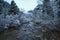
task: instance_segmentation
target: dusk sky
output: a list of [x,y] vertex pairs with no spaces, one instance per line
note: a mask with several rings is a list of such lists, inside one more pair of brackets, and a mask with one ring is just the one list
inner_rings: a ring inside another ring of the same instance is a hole
[[[32,10],[37,6],[37,0],[14,0],[18,7],[24,9],[25,11]],[[6,1],[10,3],[11,3],[12,0],[4,0]]]

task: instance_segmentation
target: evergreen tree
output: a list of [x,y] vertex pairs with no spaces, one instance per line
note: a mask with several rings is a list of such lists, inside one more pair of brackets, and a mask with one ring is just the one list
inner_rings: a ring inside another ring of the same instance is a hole
[[55,0],[56,4],[57,4],[58,14],[58,18],[60,18],[60,0]]
[[0,14],[2,14],[3,5],[3,1],[5,0],[0,0]]
[[50,0],[44,0],[43,3],[43,13],[46,13],[51,16],[53,15],[52,12],[53,14],[53,10],[50,3]]
[[14,1],[15,0],[12,0],[11,2],[10,11],[9,9],[9,14],[18,14],[19,13],[19,9]]
[[[55,0],[55,1],[57,5],[56,4],[57,9],[58,19],[57,24],[58,22],[57,27],[59,29],[60,29],[60,0]],[[60,30],[59,30],[59,31],[60,31]]]

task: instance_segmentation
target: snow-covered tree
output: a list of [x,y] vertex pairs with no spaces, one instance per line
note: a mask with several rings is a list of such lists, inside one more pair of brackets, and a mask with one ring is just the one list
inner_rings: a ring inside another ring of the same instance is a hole
[[[56,19],[56,25],[55,25],[58,31],[60,31],[60,0],[55,0],[56,5],[55,5],[57,9],[56,11],[58,12],[56,12],[57,18],[56,16],[57,21]],[[54,10],[54,12],[55,12],[55,11]]]
[[60,0],[55,0],[55,1],[57,5],[56,5],[58,12],[57,10],[58,14],[58,18],[60,18]]
[[37,5],[33,11],[34,18],[33,18],[35,22],[40,22],[42,17],[42,11],[43,5],[41,4],[39,5]]
[[45,17],[49,17],[46,19],[50,19],[48,18],[53,19],[54,16],[52,7],[50,1],[51,0],[44,0],[43,3],[43,14]]

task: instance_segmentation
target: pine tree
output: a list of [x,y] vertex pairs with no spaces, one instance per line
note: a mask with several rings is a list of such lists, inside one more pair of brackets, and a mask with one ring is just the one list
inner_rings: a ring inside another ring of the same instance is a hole
[[58,13],[58,18],[60,18],[60,0],[55,0],[57,5]]
[[19,10],[19,9],[14,1],[15,0],[12,0],[11,2],[10,11],[9,9],[9,14],[18,14]]
[[58,22],[57,27],[59,32],[60,30],[60,0],[55,0],[55,1],[57,5],[56,4],[57,10],[57,14],[58,16],[57,17],[58,19],[57,24]]
[[5,0],[0,0],[0,4],[1,3]]
[[45,11],[48,15],[52,16],[50,15],[54,15],[52,14],[53,12],[53,10],[50,3],[50,0],[44,0],[43,3],[43,13],[45,13]]
[[5,0],[0,0],[0,14],[2,14],[3,5],[3,1]]

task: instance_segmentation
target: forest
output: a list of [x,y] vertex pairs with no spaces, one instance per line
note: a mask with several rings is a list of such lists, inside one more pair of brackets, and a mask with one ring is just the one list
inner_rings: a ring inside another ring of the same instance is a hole
[[[60,40],[60,0],[36,0],[38,1],[38,5],[32,10],[28,10],[28,11],[26,14],[24,11],[20,10],[18,6],[17,5],[14,0],[11,1],[11,4],[10,4],[4,0],[0,0],[0,40]],[[43,3],[41,5],[39,1],[42,1]]]

